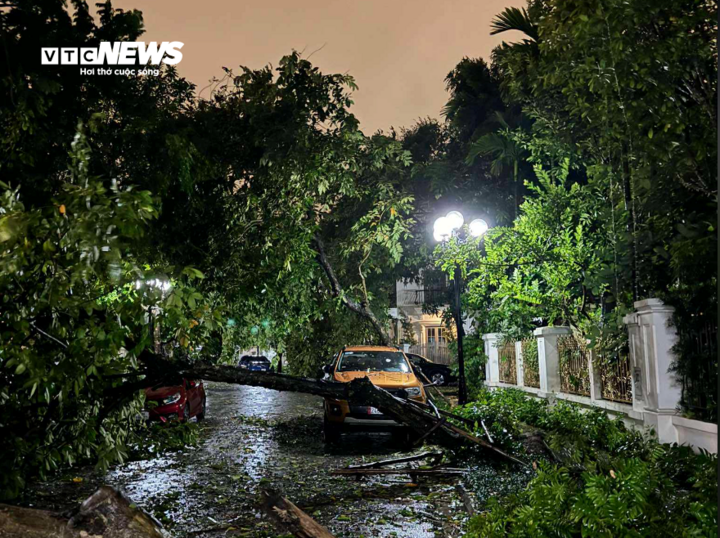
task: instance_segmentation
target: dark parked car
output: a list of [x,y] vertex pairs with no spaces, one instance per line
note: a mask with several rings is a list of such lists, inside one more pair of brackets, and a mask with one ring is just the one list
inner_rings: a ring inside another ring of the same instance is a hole
[[435,363],[420,355],[407,353],[407,356],[415,367],[420,369],[421,372],[433,383],[437,385],[446,385],[450,382],[456,379],[452,374],[450,367],[442,364]]
[[148,420],[159,420],[165,422],[175,420],[186,421],[195,416],[199,422],[205,418],[206,398],[204,387],[202,381],[184,379],[177,385],[161,387],[154,389],[149,388],[145,390],[147,416]]
[[271,370],[271,364],[270,360],[263,356],[254,356],[244,355],[240,360],[238,366],[241,368],[246,369],[250,371],[254,371],[267,372]]

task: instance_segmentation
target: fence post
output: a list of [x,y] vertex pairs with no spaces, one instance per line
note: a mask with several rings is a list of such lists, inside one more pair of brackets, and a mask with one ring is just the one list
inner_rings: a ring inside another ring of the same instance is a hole
[[661,300],[653,298],[634,302],[636,312],[625,316],[623,320],[629,332],[630,356],[633,380],[632,387],[634,409],[643,413],[643,422],[656,430],[660,442],[666,443],[677,442],[677,432],[672,423],[672,416],[676,414],[681,398],[681,389],[673,373],[669,371],[674,360],[672,349],[677,340],[676,330],[671,324],[674,308],[664,304]]
[[524,369],[523,364],[522,345],[522,341],[516,341],[515,344],[516,370],[516,379],[518,387],[524,387]]
[[595,360],[595,350],[590,349],[587,354],[590,385],[590,397],[592,401],[601,400],[602,398],[602,372],[598,361]]
[[543,327],[535,329],[534,334],[537,339],[540,386],[540,392],[545,393],[560,392],[560,379],[559,356],[557,342],[560,336],[571,334],[571,329],[568,327]]
[[486,383],[491,386],[496,385],[499,381],[499,359],[498,344],[501,339],[502,335],[498,333],[488,333],[483,335],[485,353],[487,357],[486,368]]

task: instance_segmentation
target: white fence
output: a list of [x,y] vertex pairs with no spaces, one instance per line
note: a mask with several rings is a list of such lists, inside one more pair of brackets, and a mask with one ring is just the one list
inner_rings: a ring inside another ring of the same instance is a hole
[[[502,334],[492,333],[483,335],[488,361],[486,365],[486,384],[490,387],[515,387],[541,398],[569,400],[582,405],[604,408],[611,415],[622,417],[628,425],[654,430],[660,442],[692,445],[695,450],[702,449],[717,453],[717,425],[682,417],[678,411],[681,396],[680,385],[669,369],[673,361],[672,348],[677,339],[675,329],[670,325],[673,309],[658,299],[648,299],[634,303],[636,312],[623,318],[629,332],[630,351],[627,364],[611,372],[602,369],[599,361],[594,361],[591,352],[571,347],[569,327],[545,327],[534,330],[537,347],[536,358],[528,340],[515,343],[514,347],[502,344]],[[522,360],[532,350],[532,360]],[[567,358],[561,363],[561,353]]]
[[422,344],[420,345],[414,345],[406,346],[405,352],[409,353],[416,354],[424,357],[436,363],[450,366],[454,361],[453,355],[447,345],[434,345]]

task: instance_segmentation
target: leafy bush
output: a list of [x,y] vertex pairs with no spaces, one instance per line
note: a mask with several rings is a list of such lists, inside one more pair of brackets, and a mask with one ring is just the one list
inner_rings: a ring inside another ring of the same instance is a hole
[[484,389],[475,394],[474,400],[467,404],[453,409],[454,413],[467,419],[474,420],[476,433],[483,435],[483,430],[481,422],[483,422],[490,432],[496,444],[504,448],[517,451],[519,450],[520,423],[534,424],[547,406],[546,400],[541,400],[528,398],[520,391],[511,389],[507,390],[489,391]]
[[599,409],[584,411],[573,403],[561,402],[551,407],[546,401],[532,398],[515,389],[482,392],[478,400],[455,410],[464,417],[484,421],[499,445],[517,451],[521,422],[544,429],[555,457],[562,463],[540,462],[537,475],[523,492],[501,499],[491,499],[485,512],[471,519],[467,537],[503,536],[577,536],[600,537],[631,536],[712,536],[717,534],[716,500],[717,482],[717,457],[706,453],[696,454],[688,447],[662,445],[625,426],[620,419],[612,419]]
[[[614,458],[613,469],[602,473],[587,471],[576,477],[567,467],[541,463],[536,477],[523,492],[498,501],[493,499],[489,504],[489,511],[471,519],[467,537],[520,536],[534,537],[559,536],[615,537],[620,536],[712,536],[717,534],[715,487],[701,487],[685,490],[660,470],[661,460],[644,461],[636,458]],[[683,470],[690,471],[688,479],[696,484],[704,484],[708,474],[715,468],[716,459],[701,455],[702,464],[684,462]]]

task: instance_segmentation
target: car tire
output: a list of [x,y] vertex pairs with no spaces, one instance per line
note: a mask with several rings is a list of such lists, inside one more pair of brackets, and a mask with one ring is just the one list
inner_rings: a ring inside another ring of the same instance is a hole
[[197,415],[197,421],[199,422],[205,419],[206,407],[206,398],[203,398],[200,412]]
[[443,386],[447,384],[447,379],[445,375],[445,374],[440,371],[433,371],[435,372],[431,372],[430,379],[430,380],[433,384]]
[[342,431],[340,426],[324,418],[323,427],[323,436],[325,444],[337,444],[340,440]]
[[182,422],[188,422],[190,419],[190,407],[189,403],[190,402],[186,403],[183,412],[183,417]]

